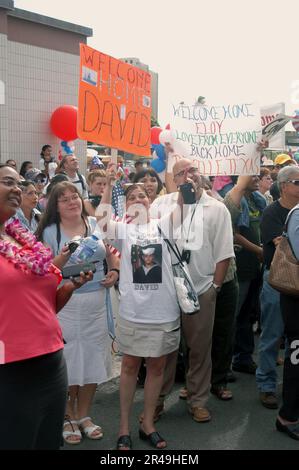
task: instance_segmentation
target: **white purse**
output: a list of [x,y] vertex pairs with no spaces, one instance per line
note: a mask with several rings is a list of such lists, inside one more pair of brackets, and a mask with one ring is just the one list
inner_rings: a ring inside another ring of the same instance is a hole
[[174,280],[178,302],[180,306],[182,313],[190,315],[199,312],[200,306],[195,288],[189,272],[187,264],[183,261],[182,257],[176,244],[172,245],[172,244],[168,239],[164,239],[168,246],[169,250],[171,250],[174,254],[178,262],[176,263],[172,263],[172,268],[173,272]]

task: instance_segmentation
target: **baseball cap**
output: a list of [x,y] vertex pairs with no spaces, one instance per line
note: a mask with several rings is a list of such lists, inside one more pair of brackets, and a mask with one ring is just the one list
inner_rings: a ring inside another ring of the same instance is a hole
[[286,163],[287,162],[292,160],[290,156],[287,154],[282,154],[284,153],[277,155],[274,161],[274,164],[277,165],[282,165]]
[[29,180],[35,182],[39,176],[40,176],[46,179],[46,175],[39,170],[40,169],[34,168],[32,168],[26,172],[25,175],[25,180]]

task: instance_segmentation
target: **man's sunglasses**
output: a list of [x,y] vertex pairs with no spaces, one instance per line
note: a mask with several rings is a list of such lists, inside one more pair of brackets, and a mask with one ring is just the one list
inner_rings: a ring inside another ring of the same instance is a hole
[[297,186],[299,186],[299,179],[297,180],[287,180],[287,182],[293,184]]

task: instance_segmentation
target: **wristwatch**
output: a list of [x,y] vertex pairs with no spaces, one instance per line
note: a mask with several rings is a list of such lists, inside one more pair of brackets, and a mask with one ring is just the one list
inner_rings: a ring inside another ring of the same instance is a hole
[[216,283],[213,282],[212,285],[212,286],[215,290],[217,294],[218,293],[221,291],[221,286],[216,284]]

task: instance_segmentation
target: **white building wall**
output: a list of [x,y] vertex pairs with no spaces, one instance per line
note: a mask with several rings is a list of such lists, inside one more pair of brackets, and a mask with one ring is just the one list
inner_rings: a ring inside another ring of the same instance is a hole
[[8,124],[8,117],[7,94],[7,36],[4,34],[0,34],[0,72],[1,90],[0,113],[0,162],[4,163],[9,157]]
[[[7,93],[9,157],[15,159],[19,164],[26,160],[32,161],[37,168],[42,145],[47,144],[53,145],[53,155],[58,156],[60,140],[51,133],[50,120],[52,112],[58,107],[65,104],[78,106],[79,60],[79,56],[71,54],[15,42],[7,41]],[[75,140],[75,152],[81,163],[81,170],[85,170],[86,162],[86,141]]]

